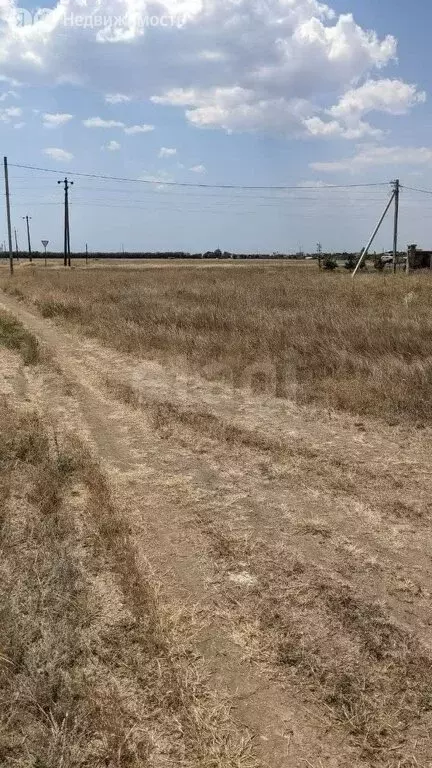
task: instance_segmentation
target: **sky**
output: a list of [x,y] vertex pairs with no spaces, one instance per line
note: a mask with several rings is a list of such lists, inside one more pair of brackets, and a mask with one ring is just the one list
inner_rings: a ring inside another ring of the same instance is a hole
[[[199,252],[218,248],[232,252],[314,252],[319,241],[325,251],[359,250],[369,237],[391,194],[391,180],[401,179],[400,248],[412,242],[432,248],[432,196],[414,190],[432,190],[432,111],[429,84],[432,61],[429,33],[432,22],[431,0],[417,0],[415,6],[391,0],[332,0],[328,5],[314,0],[68,0],[42,7],[31,0],[0,0],[0,146],[9,163],[13,225],[22,248],[26,243],[24,216],[29,215],[33,249],[48,238],[50,249],[62,250],[62,186],[56,183],[67,175],[74,183],[70,190],[72,250],[134,251],[180,250]],[[392,220],[389,214],[373,248],[389,250],[392,246]],[[0,230],[6,236],[6,218],[4,210]]]

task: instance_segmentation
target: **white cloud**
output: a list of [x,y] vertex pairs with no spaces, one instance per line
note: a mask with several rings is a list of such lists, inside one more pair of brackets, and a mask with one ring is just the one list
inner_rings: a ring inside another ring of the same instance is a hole
[[42,56],[38,54],[31,50],[25,50],[22,54],[22,59],[27,62],[32,66],[39,68],[42,68],[43,62]]
[[190,171],[198,174],[202,174],[206,173],[206,169],[204,165],[200,164],[194,166],[189,169]]
[[14,79],[1,74],[0,77],[0,83],[6,83],[12,86],[13,87],[19,87],[23,84],[18,81]]
[[130,102],[132,98],[126,94],[117,93],[113,94],[105,94],[105,102],[109,104],[113,105]]
[[162,189],[165,184],[174,182],[174,177],[163,169],[155,173],[145,173],[139,177],[140,180],[150,182],[155,184],[157,189]]
[[159,152],[159,158],[167,158],[175,156],[177,154],[177,150],[176,148],[172,148],[162,147]]
[[5,115],[6,115],[11,118],[16,117],[20,117],[22,114],[22,109],[18,107],[8,107],[3,110]]
[[320,180],[306,180],[299,183],[297,187],[307,187],[311,189],[320,189],[324,187],[328,186],[324,181]]
[[[271,130],[295,135],[330,136],[357,139],[367,135],[377,137],[377,130],[365,123],[354,125],[338,125],[336,121],[306,122],[325,114],[325,109],[317,108],[315,98],[323,92],[344,92],[346,86],[375,69],[380,69],[396,56],[396,41],[390,35],[380,41],[374,32],[366,32],[356,24],[351,13],[338,17],[327,7],[311,0],[293,0],[288,7],[285,1],[265,3],[257,5],[240,19],[248,28],[243,40],[256,45],[254,54],[244,58],[240,72],[235,72],[232,51],[218,35],[217,56],[202,55],[207,49],[199,51],[200,58],[212,61],[214,70],[219,69],[219,82],[203,86],[175,87],[153,95],[154,103],[184,107],[189,121],[199,127],[221,127],[228,131]],[[232,25],[233,31],[238,32],[240,14],[236,17],[233,12]],[[270,30],[274,31],[277,23],[279,35],[270,40]],[[223,82],[229,70],[233,69],[231,82]]]
[[304,121],[304,125],[311,136],[325,138],[333,138],[338,137],[351,140],[358,140],[367,137],[380,138],[385,134],[379,129],[375,129],[367,122],[360,120],[352,121],[350,125],[342,124],[336,120],[323,120],[319,117],[313,117]]
[[198,55],[202,60],[207,61],[226,61],[228,58],[227,54],[219,50],[202,50]]
[[17,122],[19,123],[15,123],[13,127],[17,130],[21,129],[27,124],[24,122]]
[[305,126],[310,135],[326,138],[339,137],[352,140],[357,140],[368,137],[378,139],[384,137],[384,132],[375,128],[360,118],[364,115],[371,112],[382,112],[393,115],[404,115],[413,107],[426,101],[426,93],[418,90],[415,85],[405,83],[400,80],[392,80],[388,79],[374,80],[369,79],[363,85],[356,88],[352,88],[343,94],[337,104],[326,110],[329,117],[325,119],[315,116],[304,121]]
[[52,159],[58,161],[64,161],[68,162],[74,158],[72,153],[63,149],[54,147],[44,148],[43,153]]
[[126,135],[133,135],[141,133],[146,133],[151,132],[155,130],[155,126],[148,124],[144,124],[140,125],[135,125],[123,128]]
[[111,140],[108,143],[101,148],[111,152],[120,150],[121,146],[117,141],[113,140]]
[[360,145],[353,156],[336,161],[330,162],[316,162],[309,164],[313,170],[323,172],[361,172],[367,169],[382,166],[394,166],[396,170],[398,167],[414,165],[427,166],[432,165],[432,148],[424,147],[408,147],[394,146]]
[[319,117],[315,117],[304,120],[304,123],[309,132],[314,136],[331,137],[336,136],[340,136],[343,130],[338,122],[334,120],[332,121],[324,121]]
[[[397,43],[392,35],[381,37],[375,32],[363,29],[349,13],[338,15],[327,5],[316,0],[158,0],[158,15],[186,14],[184,26],[144,28],[137,21],[153,11],[154,4],[146,0],[86,0],[85,15],[121,17],[124,23],[105,27],[65,25],[65,18],[84,15],[82,0],[62,0],[35,23],[22,28],[16,25],[13,0],[1,0],[3,22],[0,28],[0,64],[3,77],[36,85],[64,82],[91,83],[93,90],[101,92],[108,104],[120,104],[129,99],[153,99],[154,103],[182,108],[190,123],[201,128],[220,128],[230,131],[271,131],[287,135],[332,136],[357,139],[361,136],[377,136],[376,128],[361,120],[361,115],[371,111],[383,111],[391,115],[402,114],[423,100],[424,94],[400,80],[373,80],[374,74],[396,59]],[[142,126],[132,126],[125,131],[131,134],[148,131]],[[100,118],[100,124],[87,127],[115,127]],[[307,123],[315,118],[322,123]]]
[[354,115],[365,114],[372,111],[380,111],[395,115],[406,114],[414,105],[426,102],[426,92],[418,91],[416,85],[404,83],[400,80],[392,80],[388,79],[374,80],[369,80],[360,87],[348,90],[341,98],[338,104],[329,109],[329,113],[338,118],[346,118]]
[[94,117],[83,120],[83,125],[88,128],[124,128],[125,126],[124,122],[113,120],[106,120],[100,117]]
[[14,98],[18,99],[19,95],[16,91],[12,90],[10,90],[3,92],[0,96],[0,102],[4,102],[5,101],[9,98]]
[[150,132],[155,130],[155,126],[146,124],[140,125],[127,126],[124,122],[110,119],[104,119],[98,116],[83,120],[83,124],[86,128],[107,129],[118,128],[123,129],[125,134],[131,135]]
[[18,118],[22,116],[22,109],[17,107],[7,107],[0,110],[0,122],[7,123],[12,122],[14,118]]
[[198,89],[174,89],[161,97],[152,97],[153,103],[189,107],[185,112],[189,121],[198,127],[205,128],[221,127],[228,131],[273,130],[284,132],[303,131],[303,121],[313,114],[313,107],[306,100],[295,98],[288,100],[281,98],[256,100],[254,91],[237,86],[228,88]]
[[73,115],[68,113],[46,113],[42,115],[43,125],[46,128],[55,128],[63,125],[73,119]]

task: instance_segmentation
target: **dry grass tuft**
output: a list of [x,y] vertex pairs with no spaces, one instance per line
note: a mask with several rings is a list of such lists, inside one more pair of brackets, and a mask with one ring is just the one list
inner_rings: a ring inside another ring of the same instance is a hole
[[17,350],[22,356],[25,365],[35,365],[40,359],[39,346],[37,340],[31,333],[26,330],[22,324],[10,315],[0,311],[0,345],[12,350]]

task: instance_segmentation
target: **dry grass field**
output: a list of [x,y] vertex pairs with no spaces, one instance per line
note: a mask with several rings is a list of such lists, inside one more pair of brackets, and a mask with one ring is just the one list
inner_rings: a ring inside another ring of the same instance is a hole
[[165,266],[144,270],[134,267],[122,270],[110,268],[68,272],[38,269],[36,281],[30,269],[22,270],[13,282],[1,281],[5,290],[34,303],[45,317],[64,320],[68,326],[100,339],[103,343],[135,355],[183,365],[210,378],[220,378],[237,387],[251,386],[258,391],[295,398],[299,403],[312,403],[395,420],[404,419],[429,421],[432,413],[432,317],[430,311],[431,276],[410,277],[371,274],[352,281],[349,274],[319,274],[316,265],[292,264],[254,265],[244,263],[210,267]]
[[319,274],[315,265],[233,263],[63,270],[20,267],[12,280],[0,272],[0,732],[0,765],[9,768],[306,768],[432,768],[432,477],[430,276],[362,275],[354,285],[348,274]]

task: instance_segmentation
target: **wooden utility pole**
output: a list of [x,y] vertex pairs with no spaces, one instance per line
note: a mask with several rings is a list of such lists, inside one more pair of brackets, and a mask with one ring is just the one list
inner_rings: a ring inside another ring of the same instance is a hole
[[322,268],[322,244],[319,242],[317,245],[317,252],[318,260],[318,264],[320,271]]
[[393,271],[396,275],[397,264],[398,250],[398,233],[399,211],[400,185],[400,180],[398,179],[393,182],[392,183],[394,191],[395,210],[394,211],[394,228],[393,251]]
[[11,225],[10,204],[9,183],[8,174],[8,170],[7,157],[4,157],[4,168],[5,188],[7,219],[8,234],[10,274],[13,275],[13,257],[12,236]]
[[69,182],[67,177],[62,181],[58,181],[58,184],[64,184],[64,192],[65,196],[64,201],[64,266],[71,266],[70,234],[69,215],[69,198],[68,194],[70,185],[73,185],[73,181]]
[[15,246],[16,254],[16,258],[18,262],[19,259],[19,251],[18,246],[17,233],[16,228],[14,228]]
[[88,265],[88,245],[86,242],[86,265]]
[[31,264],[32,262],[32,252],[31,245],[30,232],[29,221],[32,217],[27,215],[22,217],[26,222],[27,232],[28,244],[29,260]]

